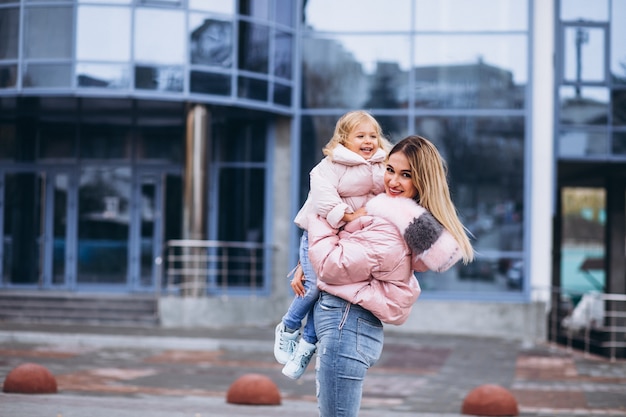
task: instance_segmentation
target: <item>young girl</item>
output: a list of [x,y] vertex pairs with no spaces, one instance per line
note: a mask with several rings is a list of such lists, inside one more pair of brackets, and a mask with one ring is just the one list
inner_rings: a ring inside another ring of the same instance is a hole
[[[297,225],[304,230],[300,241],[299,260],[304,276],[304,281],[292,282],[296,296],[275,330],[274,354],[278,362],[285,365],[282,371],[284,375],[294,379],[299,378],[305,370],[316,348],[317,339],[312,311],[319,294],[316,285],[317,279],[309,264],[307,224],[309,215],[313,214],[320,215],[333,227],[337,228],[365,214],[364,205],[374,196],[383,192],[384,161],[390,143],[383,137],[380,125],[373,116],[364,111],[351,111],[340,118],[336,124],[333,136],[323,149],[325,158],[310,171],[310,191],[307,199],[294,220]],[[300,340],[298,342],[299,331],[306,316],[306,323]]]
[[385,193],[371,199],[366,206],[367,214],[338,230],[318,216],[309,218],[310,261],[318,277],[318,286],[321,293],[314,312],[316,333],[319,338],[319,350],[316,376],[319,412],[321,416],[357,416],[360,406],[364,379],[367,369],[378,361],[383,347],[383,323],[401,324],[405,322],[421,290],[413,272],[429,270],[443,272],[462,259],[465,264],[473,259],[474,251],[450,197],[447,181],[445,163],[433,143],[419,136],[409,136],[394,146],[387,159],[384,181]]

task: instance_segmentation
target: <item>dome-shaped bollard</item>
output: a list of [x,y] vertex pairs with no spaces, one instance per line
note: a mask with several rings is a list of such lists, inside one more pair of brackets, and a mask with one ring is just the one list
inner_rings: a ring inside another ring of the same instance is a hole
[[514,396],[507,390],[500,386],[492,384],[485,384],[477,387],[470,391],[464,400],[461,412],[463,414],[479,416],[519,416],[518,404]]
[[271,379],[263,375],[253,373],[244,375],[233,382],[229,388],[226,399],[227,403],[249,405],[281,405],[281,396],[277,386]]
[[11,370],[4,380],[3,389],[4,393],[35,394],[44,394],[57,393],[57,383],[55,378],[49,370],[43,366],[33,363],[24,363]]

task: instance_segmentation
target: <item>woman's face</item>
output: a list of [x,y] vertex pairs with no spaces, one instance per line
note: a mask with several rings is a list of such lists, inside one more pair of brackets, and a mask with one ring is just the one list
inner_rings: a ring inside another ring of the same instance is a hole
[[368,160],[378,151],[378,133],[374,125],[368,121],[364,121],[360,123],[349,133],[344,145],[348,149],[362,156],[364,159]]
[[386,194],[393,197],[400,197],[414,198],[417,194],[417,190],[413,184],[411,170],[408,159],[406,157],[403,152],[396,152],[389,156],[384,177],[384,184]]

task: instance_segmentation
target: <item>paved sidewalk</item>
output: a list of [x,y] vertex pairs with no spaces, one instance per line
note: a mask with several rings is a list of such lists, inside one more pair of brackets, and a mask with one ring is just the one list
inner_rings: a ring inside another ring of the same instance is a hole
[[[48,395],[24,395],[0,393],[0,416],[60,417],[148,417],[265,416],[317,416],[313,362],[300,380],[294,382],[280,374],[281,367],[273,358],[273,328],[244,328],[228,330],[200,329],[117,328],[97,326],[24,325],[0,323],[0,382],[18,365],[31,361],[46,367],[56,378],[60,393]],[[459,417],[464,398],[474,388],[483,384],[498,384],[509,390],[518,402],[521,416],[547,417],[552,416],[626,416],[626,361],[615,362],[548,344],[524,346],[520,342],[500,339],[423,334],[411,335],[387,331],[383,355],[379,363],[370,370],[366,379],[361,416],[420,417]],[[228,389],[237,378],[248,373],[259,373],[267,376],[277,384],[282,396],[282,404],[278,406],[248,406],[227,404],[225,400]]]

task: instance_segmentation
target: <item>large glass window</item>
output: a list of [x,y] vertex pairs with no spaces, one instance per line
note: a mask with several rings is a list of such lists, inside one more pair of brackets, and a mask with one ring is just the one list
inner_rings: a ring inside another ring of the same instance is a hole
[[393,6],[388,2],[377,0],[342,0],[340,4],[334,0],[312,0],[305,2],[304,17],[307,27],[314,31],[324,31],[339,32],[352,31],[357,32],[406,31],[411,29],[411,0],[393,0]]
[[16,59],[18,55],[18,45],[19,23],[19,9],[15,7],[13,8],[8,8],[0,9],[0,59]]
[[269,43],[269,28],[264,25],[242,21],[239,25],[239,45],[238,49],[239,69],[262,73],[268,73]]
[[384,108],[405,108],[408,97],[409,43],[409,36],[395,35],[372,36],[368,35],[349,35],[331,36],[323,35],[303,39],[303,76],[306,81],[303,86],[303,105],[307,108],[357,108],[364,107],[370,102],[384,103]]
[[[526,86],[528,82],[530,1],[524,0],[440,0],[401,0],[392,7],[381,1],[348,1],[339,3],[328,0],[308,0],[304,9],[302,62],[301,173],[301,202],[308,192],[308,172],[322,158],[321,149],[331,136],[337,118],[347,111],[357,108],[368,108],[379,121],[387,137],[394,143],[409,134],[420,134],[434,142],[448,163],[452,195],[463,222],[470,231],[479,257],[468,266],[459,265],[444,274],[421,273],[420,280],[424,288],[445,292],[519,293],[527,290],[528,281],[524,265],[524,193],[526,141]],[[608,114],[608,97],[605,93],[604,116]]]
[[131,55],[131,10],[127,8],[94,6],[78,6],[76,48],[76,56],[78,60],[116,61],[129,62]]
[[[265,122],[248,122],[232,120],[226,125],[221,127],[216,131],[217,139],[214,144],[215,178],[218,195],[218,205],[212,213],[214,229],[210,230],[211,238],[222,241],[245,242],[252,244],[264,244],[266,239],[264,224],[265,215],[264,204],[266,192],[266,129]],[[255,265],[249,265],[251,253],[259,250],[251,248],[232,249],[228,267],[228,284],[231,289],[238,287],[246,289],[263,287],[263,269],[268,251],[264,252]],[[255,271],[251,273],[249,267],[254,267]],[[223,281],[215,284],[222,285]]]
[[198,65],[204,65],[228,68],[232,67],[233,57],[233,26],[232,22],[213,18],[198,14],[190,14],[190,54],[191,64]]
[[135,25],[133,30],[134,40],[134,57],[136,61],[163,64],[183,64],[185,61],[185,25],[183,12],[179,11],[151,9],[149,8],[137,8],[135,12]]
[[27,7],[25,11],[24,38],[24,58],[72,58],[73,26],[73,8],[69,7]]
[[425,288],[435,290],[496,292],[523,289],[523,261],[524,165],[524,119],[520,117],[423,117],[416,120],[416,131],[433,141],[448,164],[448,178],[453,198],[464,224],[472,234],[473,245],[478,254],[477,259],[467,266],[459,264],[443,275],[429,272],[420,275],[420,281]]
[[527,80],[527,35],[511,35],[507,34],[495,35],[434,35],[417,35],[415,42],[414,63],[416,83],[416,107],[441,108],[522,108],[524,104],[524,95],[520,94]]
[[601,28],[592,28],[580,26],[565,27],[563,51],[565,55],[564,60],[564,81],[569,82],[603,82],[605,79],[605,51],[604,47],[605,43],[605,31]]
[[613,83],[626,84],[626,26],[622,23],[626,17],[626,1],[622,0],[621,1],[616,0],[612,1],[612,9],[611,14],[613,17],[611,27],[611,52],[610,65]]
[[460,31],[526,31],[528,24],[528,5],[526,1],[514,0],[474,0],[470,1],[462,0],[416,0],[415,15],[417,31],[445,31],[449,32]]

